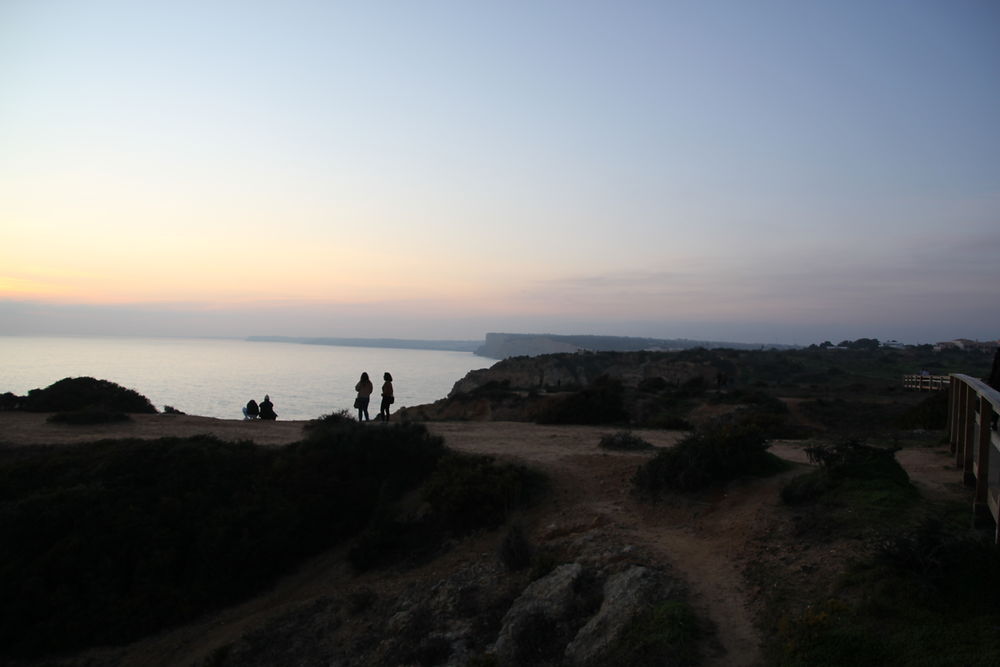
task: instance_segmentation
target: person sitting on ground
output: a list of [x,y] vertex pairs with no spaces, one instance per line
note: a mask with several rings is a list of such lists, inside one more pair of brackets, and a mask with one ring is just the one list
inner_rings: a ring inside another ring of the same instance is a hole
[[272,402],[270,400],[268,395],[266,395],[263,401],[260,405],[260,418],[264,420],[276,420],[277,415],[274,411]]
[[251,420],[259,418],[259,409],[258,405],[254,399],[250,399],[246,405],[243,409],[243,412],[245,420]]

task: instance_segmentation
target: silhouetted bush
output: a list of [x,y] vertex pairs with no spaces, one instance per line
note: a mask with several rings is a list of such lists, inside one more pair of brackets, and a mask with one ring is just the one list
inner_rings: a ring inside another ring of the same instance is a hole
[[709,486],[726,482],[741,476],[768,474],[782,468],[781,461],[766,451],[769,445],[759,430],[735,421],[719,421],[696,430],[673,447],[659,452],[656,456],[639,467],[633,479],[634,486],[642,495],[654,495],[666,491],[695,491]]
[[606,435],[602,437],[599,443],[600,447],[605,449],[630,451],[631,450],[645,450],[652,449],[653,445],[640,437],[628,431],[620,431],[613,434]]
[[10,392],[6,392],[0,395],[0,411],[15,410],[22,409],[23,405],[27,398],[18,396]]
[[51,412],[89,410],[98,410],[131,413],[156,413],[156,409],[148,399],[135,391],[105,380],[99,380],[89,377],[65,378],[43,389],[31,389],[21,405],[20,409],[36,412]]
[[551,399],[538,412],[536,422],[543,424],[606,424],[623,423],[628,420],[628,414],[624,406],[624,391],[620,382],[606,377],[600,377],[586,388],[570,395]]
[[370,428],[344,424],[313,430],[305,441],[281,448],[222,442],[207,436],[152,441],[120,440],[62,448],[20,448],[0,451],[0,640],[0,655],[27,656],[90,645],[126,642],[255,593],[300,560],[354,536],[370,522],[379,505],[392,502],[425,479],[445,451],[441,440],[415,424]]
[[50,423],[74,425],[89,425],[107,423],[116,423],[130,421],[132,420],[127,414],[120,412],[116,412],[94,409],[55,413],[45,420]]

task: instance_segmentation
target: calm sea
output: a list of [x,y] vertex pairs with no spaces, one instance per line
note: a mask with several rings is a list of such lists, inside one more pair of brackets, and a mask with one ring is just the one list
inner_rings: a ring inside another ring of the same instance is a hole
[[393,375],[396,400],[393,409],[432,402],[444,397],[469,370],[489,367],[496,361],[464,352],[371,348],[209,339],[103,337],[0,337],[0,393],[26,394],[30,389],[43,388],[65,377],[89,376],[114,382],[145,395],[161,412],[166,404],[189,414],[225,418],[242,418],[241,408],[251,397],[260,402],[269,393],[280,419],[310,419],[342,409],[351,410],[360,373],[367,371],[375,386],[370,414],[377,413],[383,372],[388,371]]

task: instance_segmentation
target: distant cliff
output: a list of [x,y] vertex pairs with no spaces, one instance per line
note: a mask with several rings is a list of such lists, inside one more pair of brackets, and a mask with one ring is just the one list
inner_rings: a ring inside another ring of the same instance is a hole
[[706,383],[714,382],[717,371],[710,363],[682,361],[672,355],[653,352],[620,353],[616,352],[583,353],[558,353],[535,357],[523,356],[502,360],[488,369],[473,370],[455,384],[448,397],[465,394],[490,384],[498,385],[517,390],[567,391],[587,386],[603,375],[616,380],[628,387],[636,387],[644,380],[659,378],[671,384],[680,384],[697,377],[703,378]]
[[253,342],[275,342],[353,347],[361,347],[450,351],[472,352],[483,345],[480,341],[454,340],[420,340],[379,338],[375,339],[363,338],[305,337],[272,336],[249,336],[246,340]]
[[795,346],[783,345],[767,345],[683,339],[660,339],[650,338],[588,335],[521,334],[507,333],[487,333],[483,344],[474,351],[477,355],[497,359],[503,359],[519,356],[537,356],[547,354],[583,351],[609,351],[624,352],[648,350],[653,351],[671,351],[698,348],[758,349],[763,348],[788,349]]

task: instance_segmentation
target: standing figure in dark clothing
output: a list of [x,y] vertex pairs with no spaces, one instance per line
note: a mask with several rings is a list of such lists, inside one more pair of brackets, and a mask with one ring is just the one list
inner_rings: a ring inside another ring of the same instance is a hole
[[384,372],[384,382],[381,391],[382,398],[380,407],[379,418],[384,421],[389,421],[390,406],[394,401],[393,379],[389,372]]
[[272,402],[270,400],[267,394],[260,405],[260,418],[264,420],[276,420],[277,415],[274,411]]
[[371,395],[373,391],[373,385],[369,378],[367,372],[363,372],[358,383],[356,384],[355,389],[358,393],[354,406],[358,409],[359,421],[371,421],[368,412],[368,407]]

